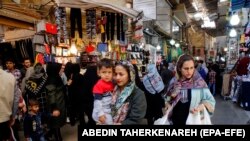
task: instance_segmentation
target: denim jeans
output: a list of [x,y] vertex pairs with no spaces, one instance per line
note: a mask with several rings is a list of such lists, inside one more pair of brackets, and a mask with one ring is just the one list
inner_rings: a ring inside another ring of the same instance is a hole
[[215,83],[209,83],[208,86],[210,90],[213,95],[214,97],[216,93],[215,90]]

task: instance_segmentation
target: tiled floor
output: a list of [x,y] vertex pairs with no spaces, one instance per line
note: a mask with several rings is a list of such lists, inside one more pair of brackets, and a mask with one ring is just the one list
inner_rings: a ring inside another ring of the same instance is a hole
[[242,108],[237,104],[233,102],[230,100],[225,100],[220,96],[216,96],[216,105],[215,112],[212,118],[212,120],[213,124],[218,125],[242,125],[247,123],[247,122],[250,118],[250,111],[247,111]]

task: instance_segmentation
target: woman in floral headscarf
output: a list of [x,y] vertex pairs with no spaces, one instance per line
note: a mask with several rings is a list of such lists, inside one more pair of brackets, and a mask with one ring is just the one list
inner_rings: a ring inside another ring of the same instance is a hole
[[112,102],[112,113],[114,125],[115,124],[129,125],[136,124],[147,124],[147,123],[146,119],[144,119],[146,112],[147,105],[146,103],[146,99],[144,94],[135,84],[135,71],[131,63],[127,61],[121,61],[116,64],[115,69],[115,73],[114,78],[116,81],[117,85],[116,85],[113,93]]
[[185,54],[181,56],[180,56],[177,62],[176,70],[178,76],[177,81],[173,82],[169,87],[169,91],[168,92],[165,96],[166,108],[170,104],[172,104],[173,108],[172,112],[170,114],[170,120],[171,120],[173,124],[182,124],[182,125],[186,124],[186,121],[190,112],[193,114],[203,111],[205,107],[210,114],[214,113],[215,104],[215,100],[213,96],[207,86],[206,83],[195,69],[194,64],[194,60],[192,56]]

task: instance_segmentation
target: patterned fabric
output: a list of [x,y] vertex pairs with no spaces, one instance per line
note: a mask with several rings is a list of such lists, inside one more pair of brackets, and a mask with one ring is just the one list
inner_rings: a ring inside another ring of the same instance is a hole
[[231,9],[232,11],[240,9],[244,7],[245,3],[245,1],[248,1],[246,0],[231,0]]
[[27,98],[27,100],[31,98],[34,98],[38,100],[39,102],[40,108],[40,112],[46,112],[47,108],[46,107],[47,102],[46,98],[47,96],[46,92],[44,88],[48,77],[45,72],[42,76],[40,72],[39,74],[33,74],[26,82],[25,88],[26,92],[25,94]]
[[143,78],[143,83],[146,89],[152,94],[160,93],[164,88],[164,84],[161,77],[158,72],[155,65],[154,64],[150,64],[147,66],[147,70],[148,72]]
[[114,92],[112,97],[112,101],[111,106],[112,104],[112,110],[113,122],[116,123],[120,123],[125,120],[126,116],[127,116],[128,108],[129,103],[125,101],[128,99],[135,87],[135,71],[133,66],[129,61],[125,61],[121,60],[123,61],[118,62],[118,66],[119,64],[123,66],[129,67],[130,72],[130,80],[131,80],[127,85],[121,92],[120,89],[117,85],[114,89]]
[[[207,88],[207,84],[206,83],[197,71],[195,71],[193,77],[189,80],[180,79],[175,82],[174,82],[169,86],[169,90],[166,94],[165,97],[166,97],[170,96],[168,97],[173,97],[174,95],[178,95],[172,100],[171,100],[171,104],[172,103],[174,107],[175,105],[180,99],[181,98],[180,93],[181,92],[180,89],[185,89],[202,88]],[[170,99],[168,98],[167,99],[168,102]]]
[[209,83],[214,84],[216,82],[216,78],[215,75],[216,77],[216,72],[212,70],[213,71],[209,72]]
[[[191,100],[190,108],[191,108],[198,104],[202,101],[209,102],[214,108],[215,102],[215,101],[208,88],[206,83],[197,71],[195,71],[193,76],[192,78],[188,80],[180,79],[170,85],[170,89],[169,90],[166,94],[165,96],[166,100],[164,101],[171,103],[173,108],[176,106],[179,101],[183,102],[183,103],[187,102],[187,97],[185,97],[185,90],[187,93],[188,89],[191,89],[191,94],[194,95],[195,95]],[[174,111],[171,111],[168,116],[169,119],[172,115],[172,112]],[[196,88],[201,88],[199,89]]]
[[58,41],[66,42],[64,41],[69,38],[66,25],[67,25],[66,22],[67,24],[66,12],[66,8],[62,7],[55,7],[55,14],[56,20],[55,20],[57,27],[57,36],[59,40]]
[[15,70],[11,72],[8,70],[5,71],[12,74],[13,74],[16,80],[16,83],[19,89],[20,88],[21,90],[21,76],[22,78],[20,70],[16,69]]
[[26,86],[25,87],[31,92],[35,94],[35,95],[39,93],[41,89],[44,85],[47,79],[47,75],[44,75],[44,76],[40,78],[35,80],[36,79],[28,79],[26,83]]

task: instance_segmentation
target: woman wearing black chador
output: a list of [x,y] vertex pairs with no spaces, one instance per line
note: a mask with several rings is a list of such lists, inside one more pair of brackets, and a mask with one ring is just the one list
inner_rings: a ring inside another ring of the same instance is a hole
[[48,135],[54,135],[56,141],[62,141],[61,133],[60,132],[60,128],[64,125],[66,117],[65,110],[65,96],[64,85],[61,78],[59,74],[61,68],[61,64],[55,63],[49,63],[47,66],[46,70],[48,77],[46,87],[45,85],[48,96],[47,100],[48,102],[48,109],[51,111],[55,110],[55,109],[60,111],[60,115],[57,117],[52,117],[49,122],[48,125],[50,129]]

